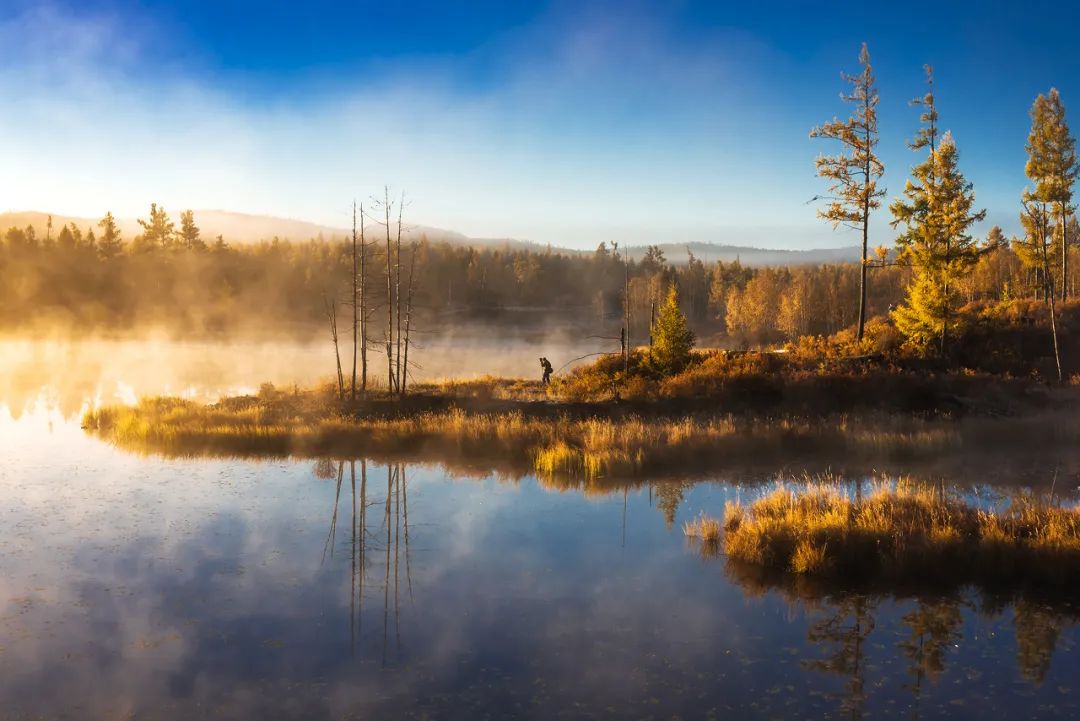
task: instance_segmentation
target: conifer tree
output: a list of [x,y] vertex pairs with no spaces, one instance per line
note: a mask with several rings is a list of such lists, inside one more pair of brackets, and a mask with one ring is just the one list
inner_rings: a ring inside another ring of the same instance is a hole
[[63,225],[58,235],[57,244],[62,250],[71,250],[77,245],[73,234],[68,225]]
[[136,246],[138,250],[150,251],[168,248],[172,243],[175,232],[175,225],[169,218],[164,208],[152,202],[149,220],[138,219],[138,222],[144,231],[136,240]]
[[193,211],[189,209],[181,213],[181,228],[178,235],[182,247],[187,250],[201,250],[206,248],[206,244],[201,238],[201,232],[194,220]]
[[1075,138],[1071,135],[1065,116],[1065,108],[1059,93],[1054,87],[1045,96],[1040,94],[1036,99],[1031,110],[1032,125],[1027,148],[1029,157],[1025,169],[1026,174],[1036,184],[1031,198],[1051,207],[1056,225],[1054,239],[1060,250],[1060,296],[1063,301],[1067,299],[1068,256],[1067,217],[1071,210],[1072,188],[1080,169],[1077,159]]
[[108,259],[118,256],[122,252],[123,244],[120,231],[111,212],[107,212],[106,216],[97,224],[102,230],[102,236],[98,244],[98,250],[103,258]]
[[686,317],[679,308],[678,295],[675,284],[669,286],[665,302],[661,306],[652,329],[653,345],[651,352],[651,363],[654,368],[663,373],[668,374],[679,372],[687,365],[695,340],[693,332],[688,329]]
[[961,301],[959,294],[960,281],[971,272],[978,260],[980,251],[969,231],[971,225],[985,217],[985,211],[975,211],[972,186],[957,168],[958,154],[955,143],[948,132],[938,143],[938,117],[933,90],[932,67],[925,66],[929,92],[912,103],[924,107],[921,119],[923,126],[909,145],[913,151],[928,150],[927,158],[912,168],[913,178],[906,183],[904,198],[898,198],[890,206],[894,227],[901,224],[905,227],[897,239],[899,258],[911,264],[915,276],[908,290],[907,302],[893,313],[897,328],[917,347],[927,349],[935,339],[939,342],[939,351],[944,354],[950,322]]
[[994,225],[988,232],[985,244],[986,251],[992,250],[1000,248],[1004,248],[1008,246],[1008,241],[1000,226]]
[[[1054,220],[1056,216],[1062,233],[1066,232],[1066,219],[1077,170],[1075,143],[1069,132],[1064,116],[1064,107],[1056,90],[1052,88],[1046,96],[1038,95],[1030,112],[1032,125],[1026,148],[1028,155],[1025,172],[1034,184],[1034,189],[1025,188],[1022,197],[1023,212],[1021,218],[1027,236],[1020,245],[1029,256],[1041,262],[1042,280],[1044,295],[1050,306],[1051,327],[1058,380],[1063,378],[1057,333],[1054,282],[1049,256]],[[1067,274],[1068,242],[1062,242],[1062,282]]]
[[884,166],[874,151],[878,142],[877,106],[880,100],[876,86],[867,45],[863,43],[859,60],[863,70],[857,75],[842,74],[843,79],[852,84],[852,92],[841,94],[841,99],[856,106],[852,116],[843,121],[835,119],[811,130],[810,137],[831,139],[841,143],[842,149],[838,155],[820,156],[816,159],[817,174],[830,182],[828,202],[826,206],[818,211],[818,216],[832,224],[835,229],[840,225],[861,231],[862,238],[857,337],[862,340],[866,317],[869,218],[871,210],[878,208],[886,189],[878,188],[877,181],[884,173]]
[[[894,204],[901,209],[901,218],[914,207],[924,207],[926,211],[907,220],[907,243],[902,252],[910,261],[916,275],[909,287],[907,302],[894,312],[897,328],[916,345],[926,349],[936,338],[944,354],[950,324],[960,303],[960,281],[972,271],[981,253],[976,240],[969,232],[972,225],[985,217],[985,210],[974,210],[975,197],[972,186],[958,169],[958,152],[950,134],[946,133],[929,160],[912,170],[917,182],[909,184],[906,193],[912,202],[905,207],[902,200]],[[928,174],[934,177],[933,186],[928,185]]]

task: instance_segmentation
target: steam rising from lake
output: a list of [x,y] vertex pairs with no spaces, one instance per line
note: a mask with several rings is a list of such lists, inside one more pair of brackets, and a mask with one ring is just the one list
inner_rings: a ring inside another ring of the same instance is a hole
[[[207,341],[179,341],[162,338],[126,339],[91,338],[75,340],[13,338],[0,340],[0,403],[16,418],[40,401],[69,418],[89,406],[107,403],[133,403],[142,396],[169,394],[210,402],[224,395],[255,392],[264,381],[283,387],[331,382],[335,373],[334,349],[329,341],[273,341],[239,340],[226,343]],[[558,367],[576,357],[608,349],[604,341],[545,335],[508,335],[507,331],[473,329],[420,340],[409,356],[418,363],[412,372],[414,381],[454,377],[473,377],[489,374],[511,377],[540,377],[538,357],[545,354]],[[384,357],[369,349],[369,379],[376,384],[382,381]],[[342,363],[348,377],[352,345],[342,338]]]

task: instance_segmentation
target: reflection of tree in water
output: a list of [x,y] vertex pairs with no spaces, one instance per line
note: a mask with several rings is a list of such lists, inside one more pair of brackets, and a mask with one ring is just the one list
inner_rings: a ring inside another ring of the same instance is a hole
[[[804,668],[841,675],[847,678],[842,707],[853,718],[860,718],[868,701],[864,692],[866,677],[866,648],[876,624],[874,617],[882,602],[911,604],[900,620],[907,631],[898,643],[896,658],[906,660],[913,700],[911,718],[917,718],[926,678],[934,683],[948,670],[949,648],[963,643],[964,609],[977,610],[981,617],[1006,627],[1011,620],[1016,638],[1016,663],[1022,679],[1040,686],[1048,675],[1053,654],[1066,632],[1080,621],[1080,612],[1069,600],[1051,596],[1035,596],[1033,590],[1010,594],[984,589],[932,589],[933,595],[925,596],[927,590],[905,589],[902,593],[878,587],[857,591],[813,577],[768,572],[757,566],[727,560],[724,574],[749,597],[781,596],[789,605],[810,608],[807,641],[821,647],[821,658],[803,661]],[[995,652],[992,659],[1008,663],[1008,657]]]
[[666,526],[670,531],[674,524],[678,509],[684,499],[686,490],[690,488],[695,484],[688,482],[660,482],[655,487],[656,502],[663,515]]
[[923,678],[935,683],[945,669],[945,656],[947,648],[961,640],[962,617],[960,599],[950,598],[918,599],[913,610],[903,616],[902,621],[910,629],[910,635],[898,644],[909,662],[909,672],[911,676],[911,689],[914,699],[913,718],[918,718],[918,707],[921,696]]
[[[369,499],[367,460],[349,461],[349,484],[351,491],[350,556],[351,580],[350,603],[350,644],[354,656],[362,642],[365,590],[372,550],[384,561],[383,584],[383,612],[381,662],[386,665],[390,627],[393,626],[396,651],[401,652],[400,620],[400,565],[404,559],[406,585],[411,598],[411,559],[409,547],[408,492],[406,471],[403,465],[387,466],[386,494],[383,499]],[[335,473],[331,461],[319,461],[314,468],[316,476],[324,477],[328,466],[331,470],[329,477],[336,477],[336,490],[330,525],[323,557],[333,557],[337,534],[339,508],[344,480],[345,461],[338,461]],[[367,511],[375,506],[383,506],[382,523],[372,531]],[[379,542],[385,542],[383,549],[378,547]]]
[[861,718],[865,701],[865,641],[876,625],[872,614],[877,602],[865,595],[853,595],[836,602],[825,614],[811,625],[807,634],[808,641],[828,647],[829,651],[824,658],[803,661],[806,668],[847,676],[843,706],[854,719]]
[[1017,663],[1023,678],[1039,686],[1045,679],[1059,638],[1067,623],[1061,614],[1043,605],[1025,600],[1020,600],[1015,603],[1013,616],[1017,647]]

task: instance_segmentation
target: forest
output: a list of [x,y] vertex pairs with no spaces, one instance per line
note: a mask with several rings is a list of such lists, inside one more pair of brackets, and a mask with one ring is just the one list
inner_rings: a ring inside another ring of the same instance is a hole
[[[195,220],[185,212],[187,233],[171,232],[155,242],[117,237],[110,215],[96,228],[61,227],[54,237],[38,237],[33,228],[8,228],[0,244],[0,271],[8,281],[0,286],[0,327],[6,332],[65,330],[73,333],[118,332],[159,328],[179,338],[239,333],[312,337],[325,334],[325,299],[349,299],[351,254],[349,241],[268,241],[251,245],[201,240]],[[736,348],[783,342],[807,335],[829,335],[856,323],[859,268],[857,263],[754,268],[735,262],[669,264],[660,250],[651,246],[642,260],[627,259],[605,242],[588,254],[514,248],[479,248],[422,241],[416,245],[416,307],[424,325],[512,318],[516,324],[576,323],[585,330],[618,334],[622,317],[624,284],[629,287],[631,338],[645,342],[653,309],[670,283],[677,285],[681,308],[697,335],[718,345]],[[1024,243],[993,228],[979,245],[977,261],[955,286],[956,303],[996,304],[1045,298],[1041,262],[1024,252]],[[870,267],[869,316],[884,315],[904,303],[913,268],[891,262]],[[1080,249],[1070,243],[1067,282],[1060,284],[1060,266],[1050,269],[1055,281],[1072,298],[1080,284]],[[373,248],[369,281],[384,305],[386,287],[377,283],[386,253]],[[1080,237],[1074,216],[1069,218],[1069,238]]]
[[351,309],[363,344],[399,335],[404,314],[416,329],[431,332],[475,322],[511,324],[516,328],[559,328],[639,346],[651,342],[657,310],[674,287],[678,306],[700,346],[737,349],[763,347],[851,330],[861,342],[869,320],[889,326],[911,352],[940,355],[977,318],[1006,316],[1019,323],[1049,323],[1060,378],[1058,319],[1080,287],[1080,232],[1071,198],[1079,167],[1062,100],[1056,89],[1035,98],[1025,171],[1032,184],[1017,201],[1023,234],[1009,238],[997,225],[981,238],[971,231],[986,215],[976,204],[974,188],[960,170],[957,141],[939,123],[931,67],[925,67],[927,92],[913,101],[921,122],[909,145],[918,159],[905,186],[888,207],[895,234],[892,245],[869,246],[870,219],[887,192],[878,183],[885,169],[877,155],[877,90],[865,45],[859,74],[846,77],[852,116],[813,128],[810,138],[830,141],[838,154],[817,157],[817,174],[828,184],[817,215],[826,222],[862,234],[862,263],[749,268],[737,261],[706,264],[691,254],[687,263],[671,264],[657,245],[634,258],[616,243],[601,242],[592,253],[516,246],[489,247],[411,239],[402,247],[403,205],[387,192],[355,211],[352,238],[298,242],[273,238],[253,245],[204,238],[193,211],[180,212],[178,225],[163,207],[152,204],[137,236],[124,238],[111,212],[90,227],[9,228],[0,243],[0,329],[7,332],[118,333],[156,329],[176,337],[234,335],[321,337],[329,317],[335,337]]

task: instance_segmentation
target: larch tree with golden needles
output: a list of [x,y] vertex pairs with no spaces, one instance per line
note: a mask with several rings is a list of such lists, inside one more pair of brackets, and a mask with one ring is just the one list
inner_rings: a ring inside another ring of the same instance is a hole
[[944,353],[951,320],[962,302],[961,281],[971,272],[978,261],[981,250],[970,232],[971,225],[985,218],[985,210],[974,210],[974,194],[971,183],[966,180],[958,167],[958,150],[949,132],[938,142],[937,112],[934,99],[932,68],[926,66],[927,79],[930,91],[914,103],[924,107],[921,117],[923,126],[909,146],[914,150],[928,150],[928,157],[912,169],[913,178],[906,183],[904,197],[896,199],[890,207],[893,217],[892,226],[904,225],[904,231],[896,238],[900,258],[912,265],[914,277],[908,289],[906,302],[893,313],[898,328],[912,344],[925,350],[938,340],[940,353]]
[[884,165],[875,153],[879,137],[877,108],[880,98],[876,87],[867,45],[863,43],[859,60],[863,70],[857,75],[841,74],[852,87],[851,93],[841,93],[841,100],[854,104],[854,113],[846,120],[834,119],[811,130],[810,137],[834,140],[842,144],[841,152],[835,155],[821,155],[816,160],[817,174],[830,182],[829,195],[814,198],[828,200],[827,204],[818,211],[818,216],[832,224],[834,228],[841,225],[860,231],[862,236],[857,336],[860,341],[864,333],[866,314],[869,222],[870,212],[880,206],[880,199],[885,193],[885,188],[879,188],[877,182],[884,173]]
[[1025,169],[1026,175],[1036,183],[1033,199],[1048,206],[1054,219],[1054,237],[1046,240],[1060,246],[1060,297],[1062,301],[1067,300],[1068,256],[1067,218],[1071,211],[1072,189],[1080,169],[1077,159],[1075,138],[1071,134],[1066,119],[1064,105],[1056,88],[1051,88],[1047,94],[1038,96],[1031,110],[1032,126],[1027,148],[1029,157]]
[[[1069,211],[1073,185],[1078,171],[1074,140],[1069,132],[1065,119],[1064,107],[1056,89],[1051,89],[1047,95],[1039,95],[1031,108],[1032,125],[1026,148],[1028,155],[1025,172],[1035,185],[1034,189],[1025,188],[1022,197],[1023,212],[1021,218],[1027,238],[1020,244],[1031,255],[1040,260],[1043,277],[1044,296],[1050,307],[1051,328],[1058,381],[1063,378],[1056,324],[1054,280],[1049,259],[1053,225],[1056,217],[1062,233],[1066,232],[1066,218]],[[1066,278],[1068,242],[1062,242],[1062,286]]]
[[660,307],[652,329],[653,343],[651,351],[651,365],[659,371],[666,374],[678,372],[685,368],[690,358],[690,354],[695,342],[695,335],[688,329],[686,318],[679,307],[677,291],[673,283],[669,288],[665,301]]

